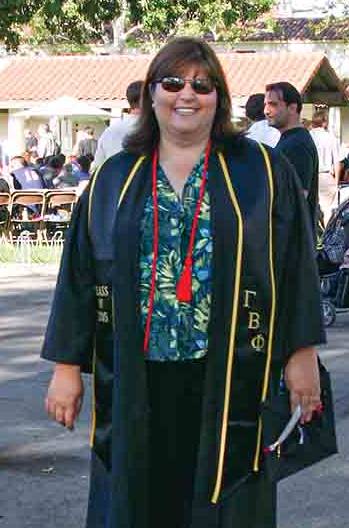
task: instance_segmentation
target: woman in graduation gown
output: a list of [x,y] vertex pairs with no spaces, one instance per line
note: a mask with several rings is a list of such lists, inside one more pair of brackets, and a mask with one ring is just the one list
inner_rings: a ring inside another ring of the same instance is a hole
[[201,40],[183,37],[169,42],[153,59],[145,79],[142,110],[136,130],[125,140],[125,150],[104,162],[77,204],[67,238],[42,356],[56,363],[45,404],[51,417],[71,429],[82,405],[83,388],[80,372],[93,372],[93,406],[91,478],[87,528],[272,528],[276,526],[276,488],[264,477],[262,456],[263,432],[259,414],[261,404],[277,386],[283,370],[293,407],[302,404],[303,420],[308,421],[319,402],[319,378],[314,345],[323,342],[318,283],[304,199],[293,171],[287,161],[266,147],[233,133],[231,125],[231,102],[223,70],[213,50]]

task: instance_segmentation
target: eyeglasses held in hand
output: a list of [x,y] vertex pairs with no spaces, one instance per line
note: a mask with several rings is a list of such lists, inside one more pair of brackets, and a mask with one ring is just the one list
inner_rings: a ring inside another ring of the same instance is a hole
[[205,95],[211,93],[215,88],[215,84],[212,79],[208,78],[183,78],[175,76],[168,76],[156,80],[155,83],[160,83],[164,90],[173,93],[181,91],[185,86],[186,82],[190,83],[191,87],[196,94]]
[[294,429],[297,425],[300,419],[302,414],[302,410],[300,405],[298,405],[287,423],[285,427],[276,441],[270,445],[264,448],[264,453],[267,454],[274,451],[281,446],[281,445],[290,435]]
[[[299,426],[299,421],[302,415],[302,408],[298,404],[290,418],[285,427],[276,441],[270,445],[264,448],[264,454],[268,454],[280,448],[281,446],[290,435],[297,425],[300,435],[299,444],[303,444],[304,438],[303,431],[301,426]],[[313,412],[313,416],[321,416],[323,409],[323,405],[319,404],[317,408]]]

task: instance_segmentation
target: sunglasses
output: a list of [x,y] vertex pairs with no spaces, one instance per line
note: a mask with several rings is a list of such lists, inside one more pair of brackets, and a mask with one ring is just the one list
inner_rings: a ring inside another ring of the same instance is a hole
[[181,91],[185,86],[186,82],[190,83],[191,87],[195,93],[203,95],[211,93],[215,88],[215,84],[213,80],[209,78],[183,78],[175,76],[168,76],[162,78],[155,81],[155,83],[160,83],[163,89],[166,91],[174,93]]

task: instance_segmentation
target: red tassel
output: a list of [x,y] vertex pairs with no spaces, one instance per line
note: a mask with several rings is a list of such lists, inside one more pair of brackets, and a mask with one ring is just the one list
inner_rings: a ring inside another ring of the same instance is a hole
[[176,294],[178,301],[183,302],[191,302],[192,298],[192,264],[190,260],[186,260],[183,270],[179,279],[177,283]]

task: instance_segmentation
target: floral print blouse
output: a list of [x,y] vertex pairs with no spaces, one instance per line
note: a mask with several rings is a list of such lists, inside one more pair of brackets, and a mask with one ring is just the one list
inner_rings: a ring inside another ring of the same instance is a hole
[[[211,275],[212,241],[210,229],[210,212],[207,185],[201,207],[193,252],[192,299],[191,303],[179,302],[176,297],[176,285],[182,270],[182,266],[187,252],[192,222],[201,186],[204,155],[194,167],[185,184],[181,200],[174,190],[161,167],[159,165],[157,182],[159,217],[159,246],[154,304],[147,359],[159,361],[179,361],[204,357],[207,351],[207,334],[211,297]],[[142,325],[145,329],[149,301],[153,252],[153,201],[151,195],[145,205],[141,226],[142,232],[140,246],[140,294]]]

